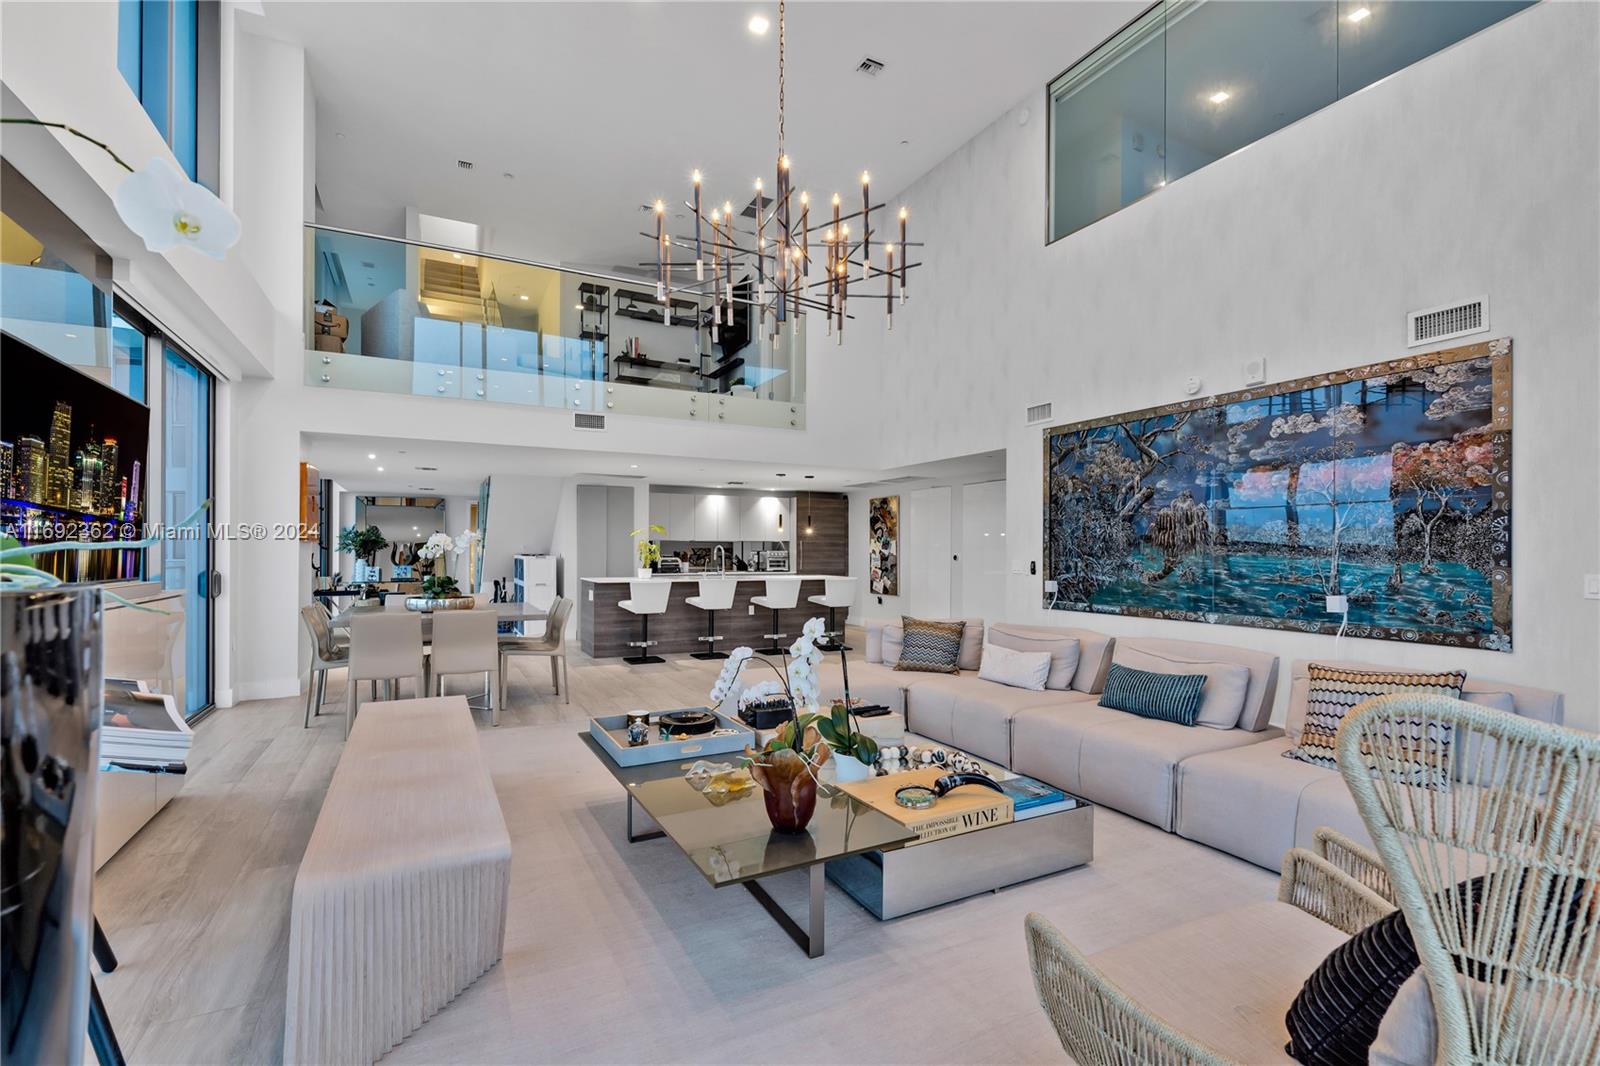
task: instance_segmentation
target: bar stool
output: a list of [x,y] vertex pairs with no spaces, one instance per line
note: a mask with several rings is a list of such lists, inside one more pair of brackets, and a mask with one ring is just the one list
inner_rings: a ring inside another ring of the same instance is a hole
[[689,597],[686,603],[707,612],[707,634],[696,638],[698,642],[707,643],[706,651],[692,653],[691,658],[703,660],[718,660],[727,658],[727,653],[715,649],[715,643],[725,638],[715,633],[714,622],[715,611],[732,609],[737,583],[730,579],[702,580],[698,584],[698,595]]
[[421,616],[414,612],[376,611],[354,617],[351,624],[351,645],[347,675],[347,706],[345,734],[348,738],[358,706],[359,681],[386,681],[393,696],[400,678],[414,679],[416,696],[421,699],[426,693]]
[[826,650],[853,650],[842,642],[843,631],[836,627],[836,609],[841,608],[849,609],[853,605],[857,583],[857,578],[826,578],[824,593],[819,596],[815,595],[808,597],[808,602],[828,608],[827,646]]
[[665,614],[671,590],[672,582],[663,580],[629,581],[630,598],[618,602],[620,608],[641,617],[641,640],[628,642],[628,646],[640,648],[640,654],[623,658],[623,662],[633,665],[660,664],[666,660],[649,652],[649,648],[657,642],[649,640],[648,621],[650,615]]
[[487,689],[490,706],[492,725],[499,725],[500,701],[493,695],[499,691],[498,610],[434,611],[432,621],[431,674],[438,695],[443,695],[442,677],[448,674],[489,674]]
[[777,655],[785,653],[787,649],[779,644],[788,634],[779,631],[779,610],[793,609],[797,606],[801,583],[798,577],[768,578],[765,582],[765,595],[752,597],[751,602],[757,606],[769,608],[772,612],[772,631],[762,636],[772,642],[771,646],[758,649],[761,654]]

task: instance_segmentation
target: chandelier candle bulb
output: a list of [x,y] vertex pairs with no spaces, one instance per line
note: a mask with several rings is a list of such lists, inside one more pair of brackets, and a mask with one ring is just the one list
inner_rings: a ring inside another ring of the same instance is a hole
[[893,327],[894,282],[895,278],[894,255],[895,248],[893,244],[885,244],[884,248],[885,260],[886,292],[886,328],[891,331]]
[[702,235],[701,172],[697,169],[693,173],[693,190],[695,225],[696,282],[704,282],[704,269]]
[[907,265],[909,258],[907,246],[908,209],[903,206],[899,209],[899,241],[901,248],[900,277],[900,300],[903,305],[906,298],[906,287]]
[[665,268],[663,258],[665,245],[664,224],[664,202],[657,198],[654,206],[656,218],[657,274],[656,294],[658,299],[664,297]]
[[870,244],[871,236],[870,213],[870,174],[863,170],[862,177],[862,208],[863,281],[870,277]]

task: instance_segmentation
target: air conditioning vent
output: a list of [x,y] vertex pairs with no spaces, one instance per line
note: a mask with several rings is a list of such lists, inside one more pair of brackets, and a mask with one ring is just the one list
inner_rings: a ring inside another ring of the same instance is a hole
[[430,486],[421,486],[418,491],[436,491],[434,487]]
[[1052,404],[1047,402],[1030,406],[1026,411],[1026,424],[1032,425],[1050,420],[1052,416]]
[[1408,348],[1489,330],[1488,297],[1484,296],[1471,301],[1427,309],[1409,313],[1407,317],[1408,331]]
[[925,480],[924,478],[914,475],[904,475],[876,481],[865,482],[846,485],[845,489],[858,489],[901,484]]
[[606,427],[606,415],[594,413],[573,412],[573,426],[574,430],[597,431],[604,431]]
[[472,161],[461,160],[457,159],[457,167],[464,170],[473,170],[475,165]]
[[869,56],[864,56],[858,64],[855,72],[871,77],[875,77],[884,70],[885,63]]
[[436,472],[439,468],[435,466],[430,466],[418,465],[413,468],[418,471]]

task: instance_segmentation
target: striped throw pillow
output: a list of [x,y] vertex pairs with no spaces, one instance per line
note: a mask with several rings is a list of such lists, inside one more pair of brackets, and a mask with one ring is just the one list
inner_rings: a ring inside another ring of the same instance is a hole
[[1114,664],[1110,666],[1100,701],[1101,706],[1156,720],[1171,722],[1186,726],[1195,726],[1202,701],[1202,690],[1207,679],[1203,674],[1188,675],[1151,672]]
[[[1400,693],[1419,693],[1459,699],[1467,676],[1462,672],[1356,671],[1313,663],[1308,666],[1309,685],[1305,721],[1298,745],[1282,753],[1285,757],[1338,771],[1335,738],[1346,715],[1358,705],[1377,697]],[[1411,783],[1439,789],[1447,784],[1451,730],[1441,723],[1417,719],[1396,723],[1404,733],[1412,763],[1401,771]]]
[[903,639],[899,658],[894,670],[917,672],[959,673],[958,661],[965,624],[963,620],[947,621],[925,620],[902,616]]

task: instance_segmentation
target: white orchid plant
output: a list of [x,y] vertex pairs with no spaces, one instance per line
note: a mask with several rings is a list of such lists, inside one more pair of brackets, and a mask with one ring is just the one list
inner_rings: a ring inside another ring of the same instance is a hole
[[137,171],[107,144],[65,123],[26,118],[3,118],[0,122],[57,129],[99,148],[128,173],[113,192],[113,202],[118,215],[151,252],[162,253],[183,245],[220,261],[238,240],[241,230],[239,219],[214,193],[190,179],[167,158],[156,155]]
[[[417,554],[418,559],[431,564],[448,553],[458,556],[467,550],[481,538],[475,530],[467,530],[453,538],[447,533],[440,531],[431,534]],[[431,596],[445,596],[457,592],[457,583],[454,578],[441,574],[429,574],[424,580],[424,593]]]

